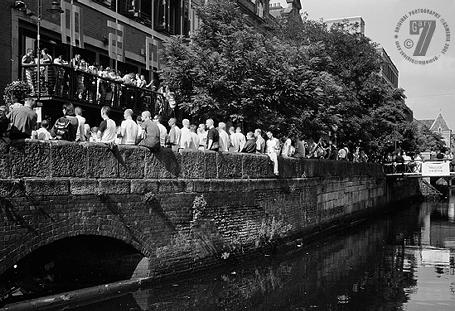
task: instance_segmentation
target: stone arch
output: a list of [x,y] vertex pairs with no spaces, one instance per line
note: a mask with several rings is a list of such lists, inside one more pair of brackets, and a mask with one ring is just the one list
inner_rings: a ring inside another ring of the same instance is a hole
[[30,231],[20,237],[22,241],[21,245],[10,245],[5,251],[6,256],[3,263],[0,266],[0,275],[13,266],[22,259],[31,254],[40,248],[63,239],[84,235],[106,237],[121,241],[131,246],[145,257],[150,257],[151,252],[145,243],[144,236],[135,236],[128,230],[124,224],[117,220],[112,219],[108,221],[93,216],[93,218],[84,220],[82,224],[75,223],[73,219],[66,219],[60,222],[45,226],[46,230],[40,230],[38,234]]

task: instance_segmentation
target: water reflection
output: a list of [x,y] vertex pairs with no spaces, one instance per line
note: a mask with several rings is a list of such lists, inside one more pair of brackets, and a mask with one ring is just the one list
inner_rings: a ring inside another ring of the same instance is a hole
[[410,206],[405,210],[355,228],[281,257],[265,257],[259,262],[201,275],[197,277],[161,284],[107,301],[78,308],[73,310],[167,310],[172,311],[185,310],[385,310],[455,310],[455,266],[454,253],[455,247],[454,196],[450,202],[438,203],[426,203]]

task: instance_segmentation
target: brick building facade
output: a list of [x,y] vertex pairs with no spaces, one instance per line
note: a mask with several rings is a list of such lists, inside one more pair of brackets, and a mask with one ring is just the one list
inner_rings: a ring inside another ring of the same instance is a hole
[[[165,41],[172,35],[182,35],[187,37],[198,28],[199,20],[195,12],[195,7],[207,2],[202,0],[60,0],[60,5],[63,10],[63,14],[52,14],[47,11],[51,6],[52,0],[41,0],[42,4],[41,37],[40,48],[47,48],[52,56],[63,55],[63,59],[70,60],[75,54],[79,54],[90,64],[96,64],[105,67],[116,68],[123,74],[132,72],[143,74],[148,82],[152,79],[158,84],[161,52]],[[2,22],[3,30],[0,34],[0,46],[2,50],[0,57],[0,91],[12,80],[23,78],[21,59],[27,49],[37,50],[37,0],[16,1],[12,0],[5,0],[0,2],[0,18]],[[268,10],[268,0],[238,0],[238,4],[245,14],[246,22],[256,25],[262,24],[272,19]],[[40,97],[44,107],[60,107],[62,103],[61,99]],[[83,107],[91,108],[88,103],[79,103],[77,98],[70,98],[66,101],[71,101]],[[25,7],[17,4],[21,2],[25,3]],[[97,109],[98,105],[93,105],[92,109]],[[60,114],[60,108],[55,112]]]

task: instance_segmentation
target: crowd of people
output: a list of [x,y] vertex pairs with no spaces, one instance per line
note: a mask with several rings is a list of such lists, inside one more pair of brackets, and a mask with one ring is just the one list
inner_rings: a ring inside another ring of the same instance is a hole
[[124,120],[118,125],[111,117],[111,107],[103,106],[100,111],[102,122],[97,126],[91,127],[87,122],[80,107],[75,107],[70,103],[62,106],[62,116],[55,121],[43,120],[37,129],[37,116],[34,110],[35,102],[33,98],[27,98],[23,105],[16,100],[8,109],[6,106],[0,107],[0,119],[2,136],[7,136],[11,139],[17,139],[32,138],[42,140],[61,140],[85,142],[99,142],[111,144],[141,145],[149,148],[153,151],[157,151],[161,148],[170,148],[175,151],[187,149],[192,150],[206,150],[226,152],[235,152],[267,154],[274,164],[274,173],[278,175],[278,157],[310,158],[340,160],[359,162],[368,162],[368,156],[358,146],[352,154],[346,146],[339,149],[330,141],[320,139],[317,143],[311,138],[306,140],[298,137],[285,137],[280,140],[275,137],[272,131],[266,131],[264,138],[262,129],[255,129],[244,134],[241,127],[227,126],[225,122],[219,122],[216,128],[213,119],[207,119],[205,123],[193,124],[187,119],[183,119],[180,128],[175,118],[170,118],[165,127],[161,115],[153,115],[148,111],[144,111],[134,119],[134,112],[130,109],[126,109],[123,114]]

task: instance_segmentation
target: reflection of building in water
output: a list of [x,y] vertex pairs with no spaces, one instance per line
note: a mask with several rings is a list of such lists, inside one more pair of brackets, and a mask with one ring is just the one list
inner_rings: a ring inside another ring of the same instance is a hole
[[407,240],[408,244],[405,248],[405,255],[404,266],[406,271],[413,272],[416,278],[416,285],[405,289],[409,298],[406,309],[410,309],[417,308],[422,303],[433,306],[453,300],[453,293],[450,292],[454,282],[455,264],[455,254],[453,246],[455,246],[455,224],[449,222],[449,213],[453,215],[454,204],[438,203],[422,203],[419,217],[420,225],[420,239]]

